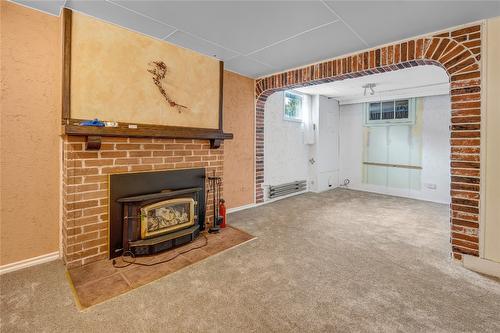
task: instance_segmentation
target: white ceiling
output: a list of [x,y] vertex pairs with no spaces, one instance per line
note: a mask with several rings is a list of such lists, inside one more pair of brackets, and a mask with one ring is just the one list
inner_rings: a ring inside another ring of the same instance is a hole
[[500,15],[500,1],[308,1],[173,1],[101,0],[97,1],[69,0],[42,1],[38,0],[12,0],[58,16],[63,6],[159,39],[167,41],[224,60],[226,69],[252,77],[262,76],[390,42],[486,18]]
[[[449,78],[444,69],[436,66],[419,66],[408,68],[395,71],[376,74],[350,79],[300,88],[295,90],[299,92],[312,95],[321,95],[335,98],[342,104],[358,103],[383,99],[415,97],[448,94],[449,92]],[[363,86],[369,83],[376,83],[374,96],[370,94],[368,89],[365,97]]]

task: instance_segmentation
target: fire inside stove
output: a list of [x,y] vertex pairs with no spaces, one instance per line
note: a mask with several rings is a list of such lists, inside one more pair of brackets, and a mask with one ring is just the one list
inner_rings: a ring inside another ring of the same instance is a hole
[[195,201],[191,198],[178,198],[155,203],[141,208],[141,238],[146,239],[168,233],[194,225],[194,209]]

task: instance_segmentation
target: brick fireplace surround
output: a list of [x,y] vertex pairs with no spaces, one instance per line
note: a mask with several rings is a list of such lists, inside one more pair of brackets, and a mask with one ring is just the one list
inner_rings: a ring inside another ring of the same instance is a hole
[[[64,136],[63,159],[63,224],[62,228],[63,248],[63,259],[68,268],[77,267],[95,261],[108,258],[108,175],[115,173],[141,172],[205,167],[207,175],[215,171],[217,176],[223,176],[223,162],[224,156],[223,143],[219,149],[210,149],[210,144],[208,140],[191,140],[169,139],[113,137],[103,137],[100,151],[93,151],[85,150],[85,137],[79,136]],[[207,222],[212,223],[213,206],[210,193],[207,199]]]
[[446,31],[438,34],[421,37],[387,45],[348,56],[327,61],[258,79],[256,83],[256,187],[256,203],[263,202],[264,160],[264,113],[266,100],[274,92],[306,86],[330,82],[417,66],[428,65],[439,66],[446,70],[450,78],[451,112],[450,130],[451,156],[451,194],[450,219],[452,254],[455,259],[462,259],[462,254],[479,255],[479,240],[478,236],[480,197],[480,133],[481,111],[481,25],[477,24]]

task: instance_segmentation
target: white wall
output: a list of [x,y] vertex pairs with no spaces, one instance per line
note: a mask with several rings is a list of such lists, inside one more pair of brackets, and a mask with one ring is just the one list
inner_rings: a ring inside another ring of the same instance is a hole
[[[421,177],[422,181],[421,198],[425,200],[448,203],[450,202],[450,185],[451,181],[450,176],[450,134],[449,129],[451,116],[450,95],[442,95],[423,98],[424,108],[424,115],[422,151],[422,170]],[[436,190],[428,189],[425,184],[436,184]]]
[[[451,107],[448,95],[424,97],[423,102],[422,161],[421,184],[421,190],[396,189],[362,183],[363,132],[363,103],[344,105],[340,105],[340,184],[347,177],[350,181],[349,188],[407,197],[444,203],[450,203],[450,181],[449,166],[450,160],[449,131]],[[426,184],[435,184],[437,189],[429,189]]]
[[339,120],[339,105],[337,100],[328,98],[323,96],[316,95],[312,97],[312,118],[313,122],[316,126],[315,135],[315,144],[310,146],[310,158],[314,159],[315,163],[310,166],[310,190],[316,192],[320,192],[337,187],[339,178]]
[[[299,122],[289,121],[283,119],[283,111],[284,105],[283,92],[276,92],[267,99],[265,106],[264,119],[264,186],[281,184],[299,180],[308,180],[308,170],[309,146],[304,143],[304,124]],[[306,96],[305,105],[305,109],[310,109],[310,99]]]

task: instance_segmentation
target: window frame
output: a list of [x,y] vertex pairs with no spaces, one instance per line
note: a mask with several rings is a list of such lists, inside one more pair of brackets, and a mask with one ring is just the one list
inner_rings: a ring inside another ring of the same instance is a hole
[[[288,121],[299,123],[303,123],[304,121],[303,117],[304,109],[304,102],[305,100],[304,95],[293,91],[284,91],[283,96],[283,120]],[[287,94],[299,97],[301,101],[301,107],[299,117],[291,117],[287,116],[285,111],[286,109],[286,105],[285,101],[287,97]]]
[[[396,98],[392,99],[382,100],[377,101],[365,102],[363,108],[363,114],[364,126],[387,126],[393,124],[398,125],[405,124],[414,125],[415,122],[416,98]],[[396,118],[396,102],[408,100],[408,118]],[[392,102],[394,110],[394,118],[388,119],[383,119],[383,104],[388,102]],[[379,103],[380,107],[380,119],[370,120],[369,116],[370,110],[370,104],[374,103]]]

